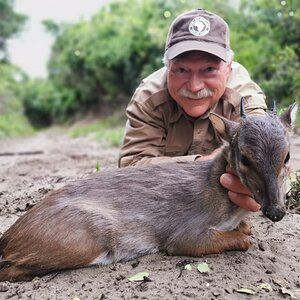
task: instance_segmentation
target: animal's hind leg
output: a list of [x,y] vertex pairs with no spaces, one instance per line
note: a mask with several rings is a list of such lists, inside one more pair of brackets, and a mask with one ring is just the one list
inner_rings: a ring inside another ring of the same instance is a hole
[[31,270],[29,270],[25,268],[14,266],[8,266],[7,268],[5,267],[1,269],[0,270],[0,282],[3,281],[28,281],[34,278],[36,276],[32,274]]
[[56,253],[50,252],[45,256],[40,253],[36,253],[34,258],[31,258],[31,256],[23,257],[19,256],[15,256],[13,260],[2,261],[0,264],[0,281],[27,281],[32,279],[36,276],[42,276],[46,274],[54,271],[58,271],[66,269],[72,269],[90,266],[93,261],[98,257],[104,259],[107,252],[105,251],[101,252],[97,250],[91,252],[89,248],[87,251],[71,256],[67,251],[59,253],[59,252]]
[[41,232],[37,231],[30,231],[24,239],[24,230],[18,230],[12,229],[8,232],[6,232],[0,242],[2,261],[0,260],[0,281],[9,280],[7,281],[27,280],[36,276],[40,276],[50,272],[66,269],[74,269],[89,266],[96,258],[107,255],[107,248],[104,242],[99,242],[99,238],[90,233],[86,230],[80,230],[73,225],[74,231],[70,231],[68,235],[62,230],[50,230]]
[[214,229],[210,229],[207,236],[201,240],[197,241],[185,241],[185,243],[178,246],[173,253],[179,255],[196,256],[200,256],[206,254],[214,254],[221,253],[227,251],[231,251],[235,250],[240,251],[244,251],[248,250],[251,245],[251,243],[247,235],[237,230],[231,231],[219,231]]

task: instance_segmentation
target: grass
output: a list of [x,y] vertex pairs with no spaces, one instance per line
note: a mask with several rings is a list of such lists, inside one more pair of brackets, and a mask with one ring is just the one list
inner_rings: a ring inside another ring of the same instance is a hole
[[11,137],[22,136],[27,136],[32,134],[35,132],[33,128],[29,123],[25,116],[21,114],[15,113],[16,114],[11,113],[10,114],[0,115],[0,139]]
[[295,127],[300,127],[300,112],[299,114],[300,107],[300,103],[299,106],[298,111],[295,122]]
[[71,137],[90,136],[98,140],[101,140],[105,142],[110,146],[116,147],[120,147],[122,143],[123,139],[124,132],[125,126],[125,121],[121,116],[120,118],[120,113],[116,113],[107,117],[101,117],[98,121],[94,121],[84,125],[77,125],[70,130]]
[[[72,137],[87,136],[91,136],[96,139],[101,140],[105,142],[110,146],[115,147],[120,147],[122,143],[125,126],[125,119],[121,117],[121,113],[115,113],[107,117],[103,117],[96,121],[91,122],[87,122],[83,125],[78,124],[67,130]],[[0,115],[0,139],[11,138],[9,137],[26,136],[31,135],[36,132],[25,116],[21,114],[17,113],[9,113],[11,114]]]
[[300,212],[300,170],[299,170],[294,173],[295,177],[295,178],[292,179],[291,186],[291,190],[290,195],[288,201],[288,206],[290,210],[292,210]]

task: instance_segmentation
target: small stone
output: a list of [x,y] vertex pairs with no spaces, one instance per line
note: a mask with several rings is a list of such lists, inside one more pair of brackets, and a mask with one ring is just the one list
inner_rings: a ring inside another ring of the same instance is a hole
[[7,292],[9,289],[8,285],[5,283],[0,283],[0,292]]

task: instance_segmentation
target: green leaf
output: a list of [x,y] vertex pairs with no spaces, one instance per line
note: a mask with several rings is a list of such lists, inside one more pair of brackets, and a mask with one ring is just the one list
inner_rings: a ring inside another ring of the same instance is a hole
[[263,289],[269,292],[273,291],[272,286],[270,284],[266,283],[262,283],[257,286],[259,289]]
[[207,273],[211,270],[210,269],[207,263],[199,263],[197,267],[198,271],[201,273]]
[[99,172],[100,170],[100,165],[99,161],[97,161],[96,166],[96,172]]
[[130,281],[133,282],[144,281],[145,277],[149,277],[149,273],[147,272],[142,272],[138,273],[134,275],[127,279]]
[[236,289],[236,292],[250,295],[254,295],[256,294],[255,291],[252,290],[247,288],[238,288],[240,289]]

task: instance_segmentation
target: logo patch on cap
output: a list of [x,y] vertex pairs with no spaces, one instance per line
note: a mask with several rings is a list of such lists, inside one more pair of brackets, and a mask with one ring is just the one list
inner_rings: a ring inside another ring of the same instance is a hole
[[210,23],[206,18],[202,17],[196,17],[190,22],[189,27],[189,32],[195,36],[203,36],[207,34],[210,30]]

